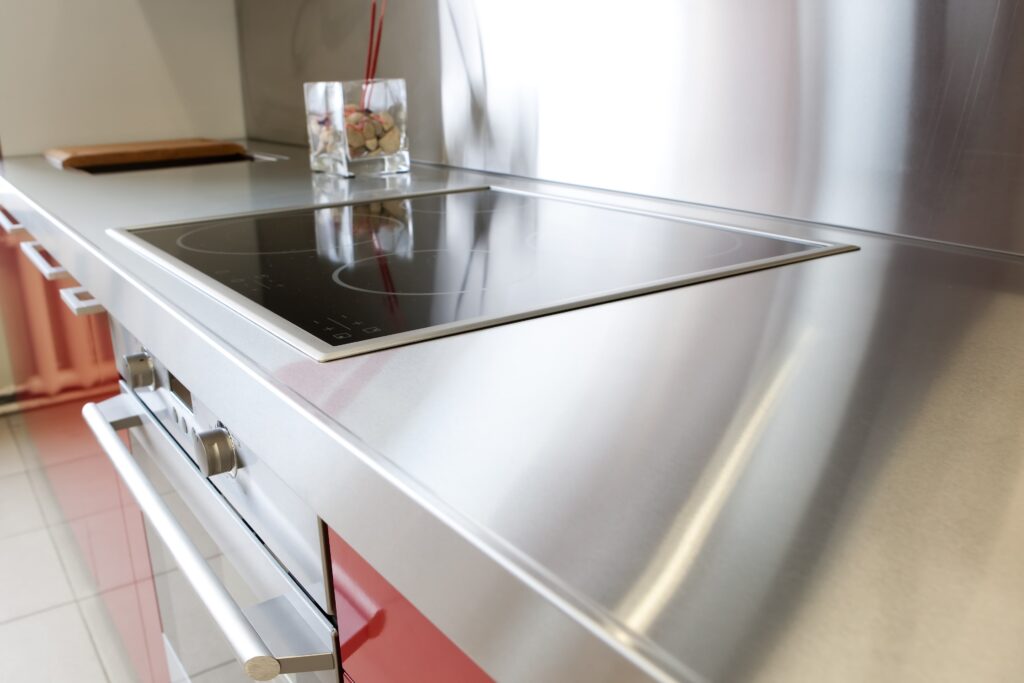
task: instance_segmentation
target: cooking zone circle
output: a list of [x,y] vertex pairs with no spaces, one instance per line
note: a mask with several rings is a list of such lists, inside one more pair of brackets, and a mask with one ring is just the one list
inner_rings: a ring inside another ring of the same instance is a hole
[[[412,252],[412,258],[395,258],[382,254],[363,258],[337,268],[331,275],[335,283],[350,290],[373,294],[419,296],[452,295],[504,287],[525,280],[536,270],[532,261],[518,261],[511,270],[506,260],[500,273],[488,268],[487,260],[491,257],[488,250],[418,250]],[[449,284],[441,284],[437,280],[447,277]]]
[[[277,217],[272,220],[248,219],[200,226],[178,237],[176,243],[180,248],[197,253],[242,256],[295,254],[318,252],[317,231],[311,227],[308,216]],[[405,228],[405,223],[391,217],[358,213],[352,215],[352,221],[355,226],[353,243],[371,242],[373,231],[381,229],[397,230]],[[340,232],[342,225],[335,221],[334,229]]]
[[198,227],[180,236],[177,240],[178,247],[193,252],[220,255],[265,255],[316,252],[316,234],[310,229],[308,217],[279,217],[273,220],[247,219]]

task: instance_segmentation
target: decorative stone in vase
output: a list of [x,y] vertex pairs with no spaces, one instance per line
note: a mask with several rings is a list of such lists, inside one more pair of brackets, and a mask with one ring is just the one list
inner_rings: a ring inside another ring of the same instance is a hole
[[409,171],[408,139],[406,132],[407,105],[405,79],[377,79],[367,81],[315,82],[305,84],[305,99],[310,148],[310,162],[312,170],[350,177],[356,175],[382,175]]

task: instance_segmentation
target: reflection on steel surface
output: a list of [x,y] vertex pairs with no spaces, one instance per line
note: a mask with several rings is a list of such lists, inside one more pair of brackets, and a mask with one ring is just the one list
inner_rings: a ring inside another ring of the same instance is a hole
[[738,408],[718,449],[711,455],[691,494],[661,541],[643,573],[623,600],[613,611],[628,627],[639,633],[647,632],[663,611],[669,606],[686,579],[751,458],[758,448],[762,434],[803,353],[810,345],[811,331],[805,329],[790,351],[779,363],[763,388],[754,389],[748,394],[746,403]]
[[350,265],[356,261],[355,249],[358,242],[369,239],[384,253],[407,259],[411,259],[414,246],[413,220],[409,200],[394,200],[372,204],[378,208],[375,214],[363,208],[360,212],[353,206],[333,207],[315,210],[314,217],[316,228],[316,254],[323,260],[340,265]]

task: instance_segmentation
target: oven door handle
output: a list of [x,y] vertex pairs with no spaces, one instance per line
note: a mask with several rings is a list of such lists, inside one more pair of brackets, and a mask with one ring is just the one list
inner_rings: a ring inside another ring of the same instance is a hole
[[89,402],[82,409],[84,419],[153,528],[165,544],[225,637],[248,676],[255,680],[269,680],[283,673],[330,669],[334,667],[333,653],[278,658],[274,656],[254,627],[189,538],[119,436],[117,431],[141,425],[145,410],[131,394],[121,394],[98,404]]

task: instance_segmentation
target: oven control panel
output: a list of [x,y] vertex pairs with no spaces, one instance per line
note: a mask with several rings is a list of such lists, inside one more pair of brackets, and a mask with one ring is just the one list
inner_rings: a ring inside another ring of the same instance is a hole
[[120,374],[165,430],[189,457],[196,468],[215,486],[325,613],[333,613],[333,598],[325,578],[325,543],[321,530],[321,522],[312,509],[269,468],[260,456],[232,426],[221,421],[214,410],[201,401],[187,381],[168,367],[127,330],[111,319],[112,338]]

